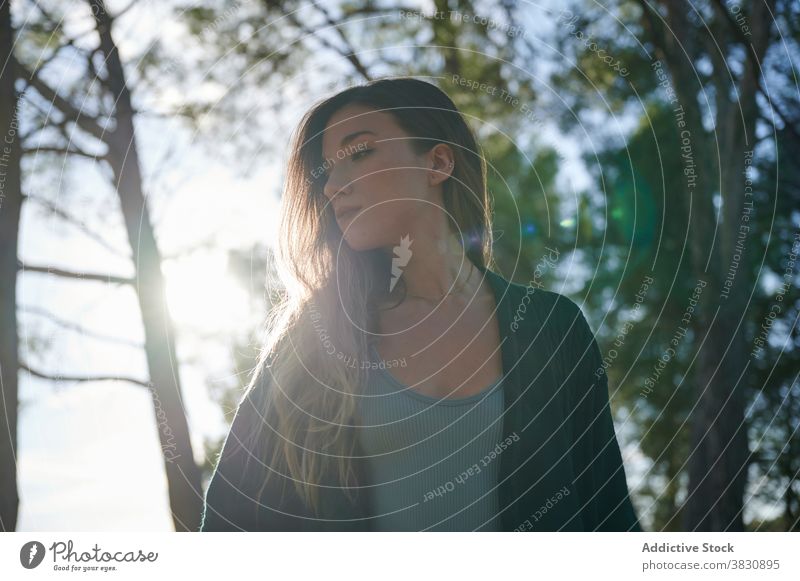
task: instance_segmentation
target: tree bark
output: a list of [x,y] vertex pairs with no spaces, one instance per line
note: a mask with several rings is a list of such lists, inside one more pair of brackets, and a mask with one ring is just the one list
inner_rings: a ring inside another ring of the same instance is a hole
[[[745,153],[754,147],[754,130],[757,113],[755,97],[760,81],[760,67],[771,33],[768,7],[762,1],[751,15],[751,28],[759,31],[746,49],[748,54],[744,72],[736,87],[738,102],[732,102],[724,96],[730,89],[729,70],[715,68],[713,82],[718,94],[723,87],[726,93],[717,95],[714,128],[710,133],[703,128],[697,91],[701,88],[693,63],[708,31],[693,25],[687,17],[686,5],[676,0],[662,0],[667,28],[644,0],[638,0],[643,10],[645,27],[656,49],[657,56],[666,63],[678,98],[685,112],[697,174],[696,185],[691,189],[692,217],[690,228],[691,258],[695,281],[707,281],[692,323],[695,347],[699,351],[694,375],[697,403],[691,417],[692,443],[688,464],[689,484],[684,513],[684,529],[694,531],[744,531],[742,513],[749,458],[745,420],[745,390],[749,378],[745,322],[753,284],[751,264],[755,245],[749,231],[752,202],[745,197]],[[719,24],[715,19],[713,31],[724,31],[727,38],[738,37],[726,18]],[[718,191],[722,202],[720,219],[716,221],[712,198]],[[719,64],[721,55],[708,54],[712,61]]]
[[0,63],[4,64],[0,76],[0,129],[2,133],[0,145],[0,532],[15,531],[17,522],[19,502],[17,478],[18,353],[18,342],[16,308],[17,257],[19,224],[22,201],[20,163],[21,150],[18,132],[18,109],[19,99],[14,86],[15,78],[13,52],[14,36],[12,26],[9,1],[0,4]]
[[100,39],[100,46],[108,72],[106,82],[115,102],[116,128],[104,138],[109,147],[107,159],[112,169],[136,269],[136,289],[143,320],[146,357],[151,380],[151,390],[164,460],[173,520],[177,531],[199,531],[203,501],[200,470],[194,459],[177,366],[174,331],[165,300],[161,258],[143,189],[134,125],[134,112],[120,57],[111,33],[112,21],[102,1],[90,1]]

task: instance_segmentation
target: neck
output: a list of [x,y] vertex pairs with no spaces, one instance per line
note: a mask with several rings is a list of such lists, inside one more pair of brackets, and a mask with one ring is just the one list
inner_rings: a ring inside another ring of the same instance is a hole
[[443,221],[438,228],[431,228],[423,223],[415,232],[409,233],[411,257],[407,264],[401,268],[407,297],[437,300],[449,294],[466,296],[474,293],[481,278],[474,275],[478,271],[467,257],[456,235],[447,227],[447,223]]

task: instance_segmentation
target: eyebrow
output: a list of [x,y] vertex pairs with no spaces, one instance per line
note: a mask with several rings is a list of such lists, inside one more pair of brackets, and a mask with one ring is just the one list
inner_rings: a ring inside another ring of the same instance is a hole
[[[378,135],[374,132],[369,130],[361,130],[349,134],[343,137],[339,145],[340,148],[344,146],[353,140],[360,135],[365,134]],[[323,152],[323,157],[325,157],[324,154]]]

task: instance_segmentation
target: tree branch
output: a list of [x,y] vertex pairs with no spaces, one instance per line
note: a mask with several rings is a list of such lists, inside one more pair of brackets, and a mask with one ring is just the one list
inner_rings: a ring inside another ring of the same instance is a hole
[[31,71],[21,63],[15,60],[15,64],[21,73],[19,77],[23,79],[39,93],[44,99],[48,101],[54,106],[68,119],[74,123],[83,130],[99,140],[106,141],[107,137],[110,132],[100,125],[98,119],[90,115],[84,113],[69,101],[65,98],[61,96],[41,79],[38,74]]
[[[43,131],[46,129],[55,128],[66,143],[70,146],[74,145],[75,141],[72,137],[67,126],[68,120],[65,115],[60,121],[51,119],[51,112],[40,107],[34,99],[27,102],[32,106],[44,117],[40,127],[36,127],[27,134],[23,142],[27,144],[33,134]],[[99,161],[107,160],[107,153],[94,155],[85,152],[75,145],[75,154],[87,156]]]
[[107,275],[91,273],[81,273],[45,266],[29,265],[25,264],[21,261],[17,261],[18,270],[25,272],[33,272],[49,274],[60,277],[109,283],[135,285],[136,281],[135,278],[131,278],[112,275]]
[[359,74],[367,81],[372,80],[366,68],[355,53],[355,50],[342,30],[342,22],[338,22],[332,18],[329,12],[321,5],[314,1],[312,3],[324,16],[327,23],[332,27],[344,44],[347,51],[343,56],[349,60]]
[[[63,27],[62,23],[64,19],[58,19],[40,4],[42,3],[37,0],[33,2],[37,9],[54,29]],[[94,31],[94,28],[89,28],[77,34],[69,39],[70,43],[86,36]]]
[[[339,23],[333,20],[325,10],[316,4],[313,5],[322,12],[326,19],[327,24],[336,30],[340,37],[344,39],[346,49],[344,50],[336,46],[323,37],[318,34],[319,29],[315,30],[308,27],[299,20],[295,12],[290,12],[286,13],[286,17],[302,32],[308,36],[315,38],[325,47],[338,53],[350,62],[359,74],[367,81],[371,80],[369,73],[355,54],[353,49],[342,32],[339,28]],[[349,47],[350,53],[346,52]]]
[[60,375],[52,375],[34,369],[24,362],[20,360],[19,368],[26,371],[32,375],[39,378],[56,381],[90,382],[103,381],[123,381],[149,388],[151,387],[150,383],[132,377],[118,376],[82,376]]
[[77,332],[82,335],[106,342],[118,344],[138,349],[143,349],[144,345],[131,340],[107,335],[89,330],[71,321],[66,320],[46,310],[39,307],[17,304],[18,311],[23,314],[30,314],[43,317],[51,321],[60,327]]
[[63,155],[74,155],[90,159],[94,161],[101,161],[105,159],[105,154],[95,154],[73,147],[41,146],[35,147],[22,147],[22,154],[29,154],[42,152],[47,153],[55,153]]
[[131,0],[127,6],[123,8],[112,17],[111,16],[112,21],[117,19],[124,15],[126,13],[138,3],[138,0]]
[[88,226],[61,208],[50,201],[40,197],[27,194],[23,197],[43,206],[70,224],[76,227],[80,230],[89,238],[103,247],[114,255],[130,260],[131,256],[114,247],[110,244],[98,234],[90,229]]

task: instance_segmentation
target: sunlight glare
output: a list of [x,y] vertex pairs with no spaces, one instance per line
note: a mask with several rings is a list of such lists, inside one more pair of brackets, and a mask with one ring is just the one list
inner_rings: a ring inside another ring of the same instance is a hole
[[173,319],[178,328],[186,328],[207,334],[212,333],[233,334],[249,327],[252,322],[248,320],[251,315],[249,295],[227,270],[227,257],[220,253],[199,253],[189,257],[164,263],[167,302]]

